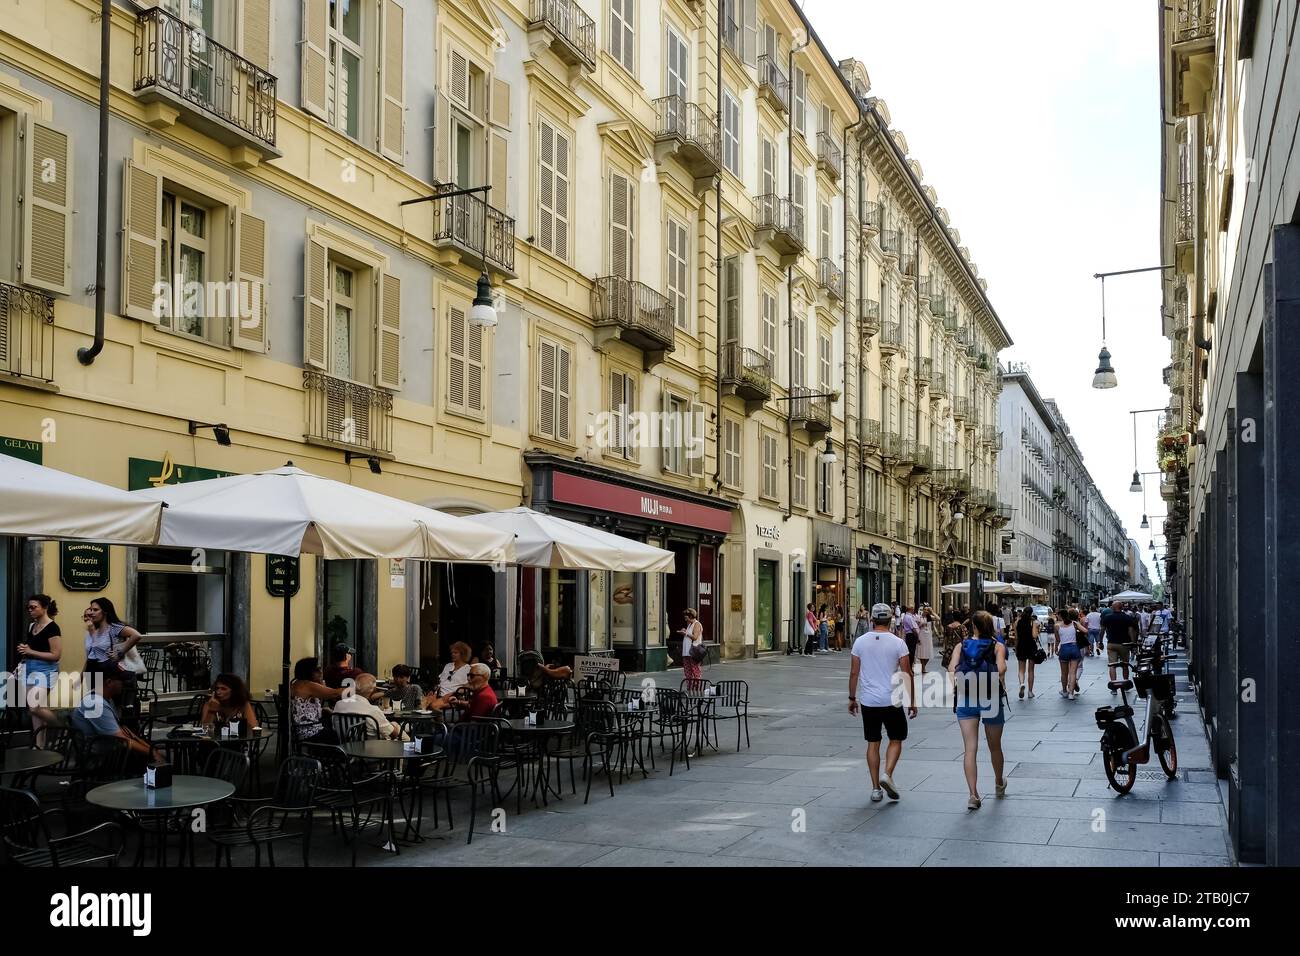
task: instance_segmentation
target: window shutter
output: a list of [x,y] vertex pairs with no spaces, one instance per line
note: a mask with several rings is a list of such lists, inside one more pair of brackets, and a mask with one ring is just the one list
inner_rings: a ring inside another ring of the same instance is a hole
[[511,88],[508,82],[499,78],[493,80],[490,110],[490,121],[492,125],[509,129],[511,116],[511,105],[510,100]]
[[465,408],[467,412],[475,414],[481,413],[485,406],[483,390],[484,366],[483,327],[466,325],[465,335],[466,355],[466,373]]
[[466,340],[467,324],[465,310],[455,307],[447,307],[448,333],[448,386],[447,399],[449,407],[463,412],[466,407],[466,389],[467,369]]
[[328,366],[326,348],[326,325],[328,266],[328,251],[324,243],[309,237],[305,249],[304,334],[304,365],[325,371]]
[[552,438],[556,438],[557,347],[544,339],[539,342],[538,401],[537,424],[537,431],[539,435]]
[[571,370],[572,354],[568,348],[557,346],[555,359],[556,367],[555,412],[555,437],[558,441],[571,442],[570,416],[571,400]]
[[633,195],[631,181],[620,174],[611,172],[610,177],[610,274],[628,279],[632,278],[632,213]]
[[302,106],[305,111],[322,119],[327,117],[328,26],[329,0],[303,0],[302,7],[303,38],[302,49]]
[[127,160],[124,164],[123,203],[122,312],[127,317],[157,324],[160,317],[154,307],[155,287],[158,277],[161,226],[162,182],[160,177]]
[[434,175],[437,182],[442,183],[448,182],[451,176],[449,167],[451,148],[451,111],[449,98],[444,91],[445,87],[439,86],[434,97]]
[[553,128],[545,121],[538,119],[538,225],[537,232],[540,245],[546,251],[555,254],[555,238],[556,218],[554,210],[556,203],[555,141],[556,137]]
[[776,164],[776,145],[769,139],[764,136],[762,153],[763,161],[761,195],[777,193]]
[[491,134],[491,167],[489,184],[491,188],[488,198],[489,204],[504,212],[507,210],[508,166],[508,138],[494,129]]
[[452,104],[468,111],[470,107],[470,101],[468,67],[468,62],[465,56],[456,50],[451,50],[449,54],[448,94]]
[[568,257],[569,197],[570,178],[569,173],[569,161],[570,141],[567,135],[554,130],[554,163],[553,167],[554,185],[554,197],[552,209],[554,224],[554,253],[557,258],[567,261]]
[[396,0],[382,0],[382,51],[380,59],[381,110],[379,124],[379,151],[388,158],[400,163],[404,162],[404,132],[405,126],[404,103],[404,7]]
[[692,402],[689,407],[690,415],[688,422],[687,433],[688,440],[686,446],[687,462],[689,473],[694,477],[700,477],[704,471],[705,447],[704,413],[703,404],[696,402]]
[[739,257],[733,256],[724,260],[724,327],[723,338],[725,343],[738,342],[740,333],[739,300],[740,291]]
[[244,0],[240,5],[239,36],[240,53],[262,69],[270,71],[272,42],[271,37],[272,16],[271,11],[272,0]]
[[610,53],[629,73],[635,73],[635,45],[634,38],[635,0],[611,0]]
[[675,472],[674,465],[680,466],[680,462],[676,460],[682,445],[682,434],[672,414],[673,405],[667,387],[661,387],[660,451],[661,461],[661,469],[666,472]]
[[757,51],[757,31],[756,0],[741,0],[743,7],[742,13],[743,23],[743,60],[747,66],[756,67]]
[[763,297],[763,347],[765,355],[771,365],[770,373],[774,378],[777,372],[776,363],[777,313],[777,302],[774,295],[764,292]]
[[19,278],[22,283],[54,293],[69,295],[71,288],[72,142],[69,134],[39,122],[28,116],[25,120],[21,252]]
[[828,204],[821,202],[819,206],[819,257],[826,258],[831,257],[831,210]]
[[638,408],[637,379],[631,375],[624,375],[624,452],[626,457],[631,460],[637,460],[639,456],[639,443],[644,437],[640,432],[641,425],[636,416]]
[[382,389],[401,390],[401,282],[395,275],[382,271],[379,275],[378,291],[379,305],[376,318],[376,373],[375,384]]
[[793,74],[793,85],[794,89],[793,104],[793,125],[795,130],[801,134],[806,133],[806,75],[802,69],[795,67]]
[[625,454],[625,429],[626,419],[625,392],[625,376],[619,372],[612,372],[610,378],[610,416],[609,445],[612,452],[619,455]]
[[264,219],[239,210],[235,218],[235,262],[233,272],[236,281],[234,302],[229,314],[235,317],[231,329],[231,343],[234,347],[256,352],[266,353],[268,347],[267,324],[266,249],[266,224]]

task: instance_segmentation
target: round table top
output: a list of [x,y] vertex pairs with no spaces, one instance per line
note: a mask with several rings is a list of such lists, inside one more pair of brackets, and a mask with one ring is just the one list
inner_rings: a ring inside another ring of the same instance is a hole
[[88,792],[85,797],[88,802],[108,809],[144,812],[189,808],[219,801],[228,798],[236,791],[233,785],[220,779],[189,775],[174,775],[172,787],[148,789],[141,778],[119,781],[103,785]]
[[62,762],[64,757],[56,751],[30,748],[0,750],[0,774],[27,772],[50,767]]
[[184,744],[189,743],[244,743],[253,742],[264,739],[271,739],[274,735],[264,728],[258,728],[256,732],[247,733],[243,732],[234,736],[225,736],[215,735],[207,732],[197,733],[173,730],[164,737],[151,741],[156,745]]
[[423,710],[409,711],[405,710],[398,713],[393,713],[385,712],[384,715],[387,720],[391,722],[403,722],[421,720],[433,720],[440,719],[441,715],[439,712],[431,710]]
[[407,753],[403,742],[395,740],[368,740],[342,744],[342,750],[351,757],[376,760],[388,760],[425,759],[439,757],[445,753],[442,747],[435,747],[427,753]]
[[642,703],[636,708],[630,708],[627,703],[613,704],[615,713],[625,714],[653,713],[657,711],[657,705]]
[[[528,724],[524,718],[508,720],[512,732],[533,733],[557,733],[572,730],[575,726],[573,721],[558,719],[546,719],[542,722],[537,724]],[[544,720],[539,717],[539,721]]]

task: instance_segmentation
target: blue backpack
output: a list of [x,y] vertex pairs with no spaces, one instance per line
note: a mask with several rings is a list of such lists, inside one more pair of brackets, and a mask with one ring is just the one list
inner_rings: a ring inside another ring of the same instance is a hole
[[[989,682],[997,679],[997,640],[988,638],[964,638],[961,645],[961,651],[956,670],[960,674],[993,675],[987,678],[982,676],[968,679],[975,687],[977,700],[979,695],[979,689]],[[1001,690],[999,685],[998,695],[1000,698]]]

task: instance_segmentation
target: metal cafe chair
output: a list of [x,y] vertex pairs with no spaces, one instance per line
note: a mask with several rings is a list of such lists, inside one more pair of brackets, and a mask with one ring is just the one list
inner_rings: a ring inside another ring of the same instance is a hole
[[43,810],[34,794],[23,790],[0,788],[0,833],[3,837],[4,854],[7,864],[18,866],[53,868],[90,865],[101,863],[115,868],[125,843],[122,827],[114,822],[107,822],[76,832],[68,832],[56,838],[51,831],[48,822],[63,812],[57,808]]

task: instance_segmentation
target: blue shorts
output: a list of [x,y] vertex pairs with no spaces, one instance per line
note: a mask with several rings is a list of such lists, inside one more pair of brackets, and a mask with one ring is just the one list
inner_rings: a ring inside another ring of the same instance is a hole
[[1058,651],[1058,659],[1067,662],[1073,660],[1082,660],[1082,654],[1077,643],[1072,642],[1061,644]]
[[1006,708],[999,702],[983,706],[966,706],[959,703],[956,709],[956,718],[960,721],[970,719],[976,719],[982,717],[985,726],[1001,726],[1005,724],[1006,716]]
[[1088,639],[1091,644],[1096,645],[1100,643],[1101,637],[1100,638],[1101,633],[1099,629],[1090,629],[1088,632]]

